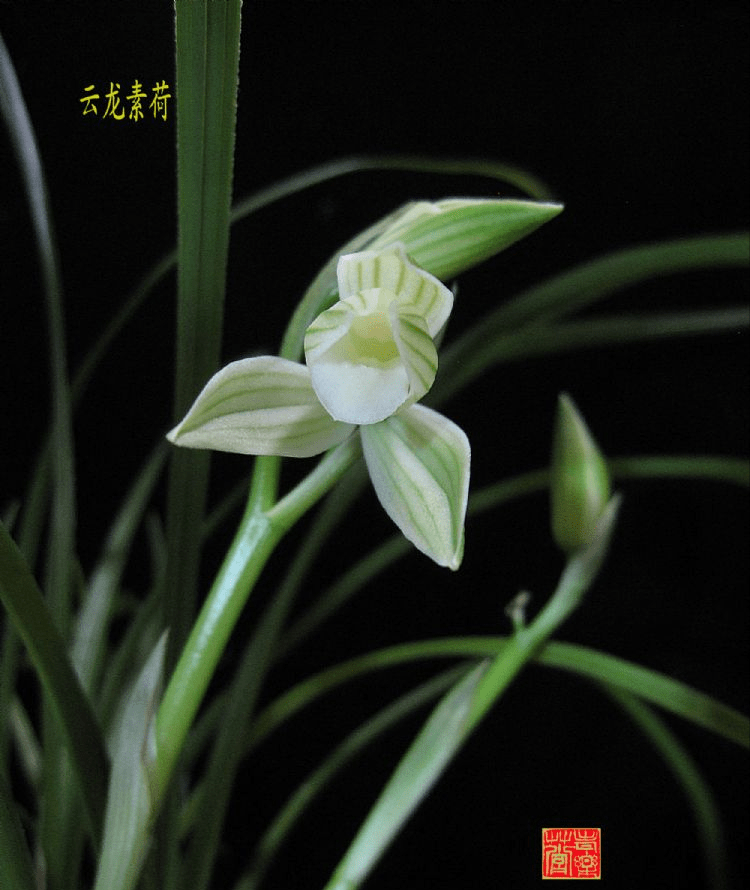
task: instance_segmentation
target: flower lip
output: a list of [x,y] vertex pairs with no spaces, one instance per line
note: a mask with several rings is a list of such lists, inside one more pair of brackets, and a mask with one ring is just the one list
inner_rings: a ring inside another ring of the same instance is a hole
[[410,263],[401,243],[381,252],[367,251],[342,256],[338,262],[339,302],[319,315],[308,329],[305,339],[305,352],[313,386],[323,406],[335,420],[364,425],[380,422],[403,406],[417,401],[430,389],[437,369],[437,355],[433,338],[445,323],[452,307],[453,295],[439,280]]

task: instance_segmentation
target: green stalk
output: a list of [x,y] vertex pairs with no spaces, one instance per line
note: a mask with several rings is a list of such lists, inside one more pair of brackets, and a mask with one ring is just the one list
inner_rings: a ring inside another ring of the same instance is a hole
[[[400,558],[411,552],[411,545],[401,534],[390,537],[351,566],[284,632],[274,655],[280,660],[347,602],[370,581]],[[745,459],[710,455],[649,455],[611,458],[607,463],[609,471],[615,479],[676,478],[724,482],[750,488],[750,465]],[[545,490],[549,483],[549,469],[539,469],[521,474],[484,487],[470,494],[467,516],[474,517],[518,498]]]
[[172,775],[188,731],[199,708],[227,641],[264,565],[283,536],[335,483],[360,455],[359,437],[355,435],[328,453],[296,488],[270,509],[266,503],[268,491],[263,475],[256,479],[240,526],[197,619],[163,697],[156,719],[156,758],[152,772],[155,810],[159,804]]
[[605,509],[599,522],[596,538],[584,550],[573,552],[562,574],[557,588],[530,626],[518,628],[509,641],[507,646],[494,660],[479,681],[473,696],[473,703],[464,728],[464,736],[468,737],[521,670],[540,650],[550,637],[579,605],[584,595],[595,579],[605,557],[620,501],[616,494]]
[[278,639],[302,583],[332,528],[336,525],[360,491],[359,474],[354,477],[351,469],[331,492],[313,520],[279,587],[264,610],[241,659],[222,709],[206,770],[202,778],[198,805],[193,820],[195,827],[192,840],[185,856],[185,880],[189,879],[193,890],[204,890],[208,885],[222,834],[225,816],[237,770],[244,752],[244,735],[254,715],[263,684],[278,647]]

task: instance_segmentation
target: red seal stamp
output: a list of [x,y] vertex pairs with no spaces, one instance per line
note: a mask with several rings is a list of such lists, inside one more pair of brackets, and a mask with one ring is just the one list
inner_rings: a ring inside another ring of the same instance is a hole
[[601,828],[542,828],[542,879],[601,879]]

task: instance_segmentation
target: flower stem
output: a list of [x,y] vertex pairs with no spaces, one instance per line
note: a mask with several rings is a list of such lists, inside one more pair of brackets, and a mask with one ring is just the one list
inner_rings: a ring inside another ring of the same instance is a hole
[[549,638],[577,607],[598,573],[606,553],[621,499],[616,494],[606,507],[599,522],[596,536],[592,543],[570,557],[554,593],[545,606],[530,625],[517,630],[480,680],[475,691],[473,704],[464,730],[466,737],[472,732],[527,662],[534,657]]
[[156,725],[157,754],[152,771],[155,805],[159,803],[171,777],[186,736],[232,631],[262,569],[283,534],[283,530],[271,524],[266,515],[250,502],[227,554],[185,645],[168,686],[158,712]]
[[359,436],[355,435],[325,455],[310,474],[272,508],[264,509],[266,487],[263,480],[253,487],[240,525],[187,641],[164,695],[156,719],[156,758],[152,767],[153,817],[167,788],[187,735],[233,629],[265,564],[284,535],[306,511],[329,490],[360,454]]

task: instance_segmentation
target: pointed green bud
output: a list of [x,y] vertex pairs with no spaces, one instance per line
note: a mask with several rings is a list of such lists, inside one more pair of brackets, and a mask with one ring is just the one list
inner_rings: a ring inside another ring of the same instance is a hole
[[593,540],[598,522],[610,496],[610,483],[606,463],[590,431],[570,396],[563,392],[559,397],[552,452],[550,497],[551,501],[551,524],[553,537],[558,546],[566,552],[571,552],[587,545]]
[[392,216],[387,227],[367,247],[371,250],[378,250],[389,246],[396,242],[401,242],[410,258],[424,270],[444,281],[486,260],[532,232],[559,214],[563,208],[561,204],[512,199],[447,198],[436,202],[418,201],[409,203]]

